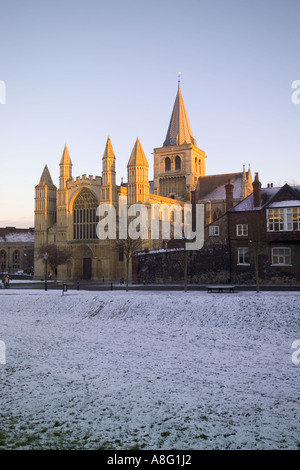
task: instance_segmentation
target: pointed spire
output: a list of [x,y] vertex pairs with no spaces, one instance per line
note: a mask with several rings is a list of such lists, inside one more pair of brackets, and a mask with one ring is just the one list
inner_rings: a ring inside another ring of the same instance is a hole
[[248,173],[247,178],[250,183],[251,181],[251,186],[252,184],[252,177],[251,173],[250,164],[248,166]]
[[45,166],[41,176],[39,183],[41,185],[46,185],[49,187],[54,187],[54,185],[48,168],[46,164]]
[[131,166],[144,166],[149,167],[149,165],[139,139],[140,138],[137,138],[128,163],[128,167]]
[[103,159],[115,159],[114,151],[112,145],[109,135],[107,139],[106,145],[103,156]]
[[180,82],[180,77],[179,75],[178,84],[178,89],[176,99],[174,105],[170,122],[165,141],[163,145],[166,146],[188,144],[192,144],[197,145],[197,143],[193,136],[187,114],[182,95],[181,91]]
[[60,165],[72,165],[72,164],[69,153],[67,146],[68,145],[65,145],[62,157],[60,163]]

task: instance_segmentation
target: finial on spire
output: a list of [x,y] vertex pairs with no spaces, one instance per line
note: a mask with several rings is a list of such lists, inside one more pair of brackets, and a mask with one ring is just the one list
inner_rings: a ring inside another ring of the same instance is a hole
[[181,72],[178,72],[178,86],[180,89],[180,84]]

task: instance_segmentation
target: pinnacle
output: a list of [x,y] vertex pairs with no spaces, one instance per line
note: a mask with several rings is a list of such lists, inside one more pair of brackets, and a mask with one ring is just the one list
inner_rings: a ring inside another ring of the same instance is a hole
[[39,183],[40,185],[44,184],[50,187],[53,187],[54,185],[48,168],[46,164],[45,166],[41,176]]
[[115,159],[114,151],[112,145],[110,137],[108,136],[107,140],[106,145],[103,156],[103,159]]
[[134,146],[128,163],[128,167],[131,166],[144,166],[149,167],[149,165],[145,155],[144,151],[140,142],[139,138],[137,138],[137,139]]
[[72,164],[69,153],[67,146],[68,145],[65,145],[62,157],[60,163],[60,165],[72,165]]

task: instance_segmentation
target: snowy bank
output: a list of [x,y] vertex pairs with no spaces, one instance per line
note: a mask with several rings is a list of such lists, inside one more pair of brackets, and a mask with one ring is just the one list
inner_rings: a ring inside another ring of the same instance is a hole
[[0,340],[6,344],[6,364],[0,364],[1,383],[0,448],[37,449],[232,449],[296,449],[300,446],[299,367],[293,364],[291,344],[300,337],[300,295],[296,293],[269,293],[211,294],[196,292],[96,292],[71,291],[63,296],[57,291],[2,291],[0,295]]

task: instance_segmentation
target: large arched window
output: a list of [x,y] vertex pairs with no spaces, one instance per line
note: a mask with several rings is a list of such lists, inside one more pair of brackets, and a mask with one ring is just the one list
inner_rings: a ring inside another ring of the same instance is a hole
[[171,167],[171,161],[169,157],[166,157],[165,162],[165,171],[170,171]]
[[76,199],[74,203],[73,210],[73,217],[74,239],[81,240],[96,239],[96,210],[98,205],[96,197],[92,193],[92,192],[84,188],[79,194]]
[[181,158],[178,156],[176,156],[175,159],[175,170],[180,170],[181,168]]

